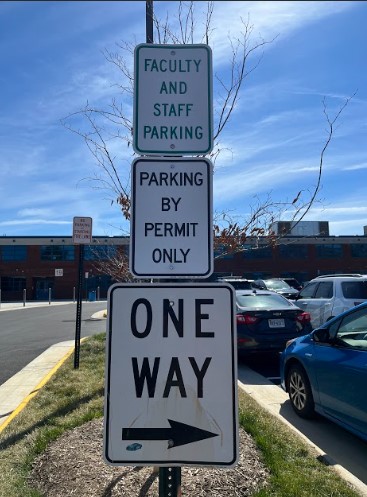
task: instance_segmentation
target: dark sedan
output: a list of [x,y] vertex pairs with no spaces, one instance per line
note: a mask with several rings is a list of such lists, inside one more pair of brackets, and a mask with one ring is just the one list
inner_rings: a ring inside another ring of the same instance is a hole
[[236,310],[238,351],[240,355],[252,352],[269,351],[282,351],[285,347],[287,341],[293,338],[301,336],[307,333],[311,332],[310,315],[276,292],[255,289],[253,290],[236,290]]
[[273,278],[269,279],[263,280],[260,279],[253,282],[253,287],[261,289],[274,291],[278,293],[288,299],[295,299],[297,298],[299,291],[292,287],[281,278]]

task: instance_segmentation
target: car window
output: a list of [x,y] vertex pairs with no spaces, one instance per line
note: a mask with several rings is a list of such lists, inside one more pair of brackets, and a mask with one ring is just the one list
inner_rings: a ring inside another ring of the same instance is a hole
[[274,290],[289,289],[290,287],[290,285],[284,281],[280,280],[266,280],[266,285],[268,289]]
[[227,282],[231,284],[235,289],[252,289],[252,283],[248,281],[249,282],[244,281],[246,282],[233,281],[227,280]]
[[237,304],[241,307],[269,308],[274,308],[281,307],[285,306],[294,307],[289,301],[280,295],[276,295],[264,294],[260,295],[255,293],[251,294],[247,294],[243,295],[240,294],[236,296]]
[[312,283],[309,283],[299,294],[299,298],[303,299],[303,298],[307,299],[308,298],[312,298],[316,287],[318,283],[316,282]]
[[353,281],[349,282],[342,282],[341,286],[344,298],[358,299],[367,300],[367,281]]
[[[363,308],[341,319],[338,323],[339,325],[336,334],[336,338],[349,348],[367,351],[367,309]],[[333,329],[334,328],[337,323],[334,323]]]
[[326,298],[324,299],[332,298],[333,294],[333,283],[331,282],[320,282],[316,290],[314,299],[315,298]]

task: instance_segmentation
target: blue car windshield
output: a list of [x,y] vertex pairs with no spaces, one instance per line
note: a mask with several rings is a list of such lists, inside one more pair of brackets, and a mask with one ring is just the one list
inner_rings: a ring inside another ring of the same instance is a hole
[[291,303],[280,295],[250,293],[252,294],[243,294],[245,295],[238,294],[236,297],[237,303],[240,307],[259,308],[277,308],[286,306],[293,307]]

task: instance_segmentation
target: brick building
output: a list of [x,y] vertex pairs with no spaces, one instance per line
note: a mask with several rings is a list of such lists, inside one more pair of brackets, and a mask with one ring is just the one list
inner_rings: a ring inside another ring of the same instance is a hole
[[215,272],[239,275],[251,279],[274,277],[294,277],[302,283],[322,274],[349,273],[358,273],[367,274],[367,236],[307,236],[301,237],[291,236],[282,238],[275,247],[268,247],[260,238],[246,243],[242,252],[216,259],[215,266]]
[[[23,300],[25,290],[26,300],[48,300],[50,288],[53,300],[74,298],[78,280],[79,268],[79,245],[73,245],[71,237],[54,236],[56,237],[0,237],[0,269],[1,297],[2,301],[8,301]],[[127,253],[129,242],[129,237],[92,237],[92,244],[84,247],[83,275],[84,279],[83,297],[87,298],[89,292],[94,291],[101,298],[106,298],[108,288],[112,282],[112,278],[98,269],[99,262],[115,255],[119,251]]]
[[[252,279],[271,277],[295,277],[301,282],[305,282],[320,274],[347,273],[360,273],[367,274],[367,235],[356,236],[291,236],[280,239],[280,243],[274,247],[269,247],[261,237],[247,240],[243,251],[232,255],[221,256],[217,252],[214,267],[215,274],[232,274]],[[79,246],[72,244],[72,237],[0,237],[0,267],[1,301],[23,300],[25,290],[27,300],[48,300],[50,291],[53,300],[73,299],[78,277]],[[93,237],[92,244],[85,246],[83,276],[87,275],[83,284],[83,298],[87,298],[90,292],[94,292],[102,299],[106,299],[108,287],[114,282],[109,275],[98,269],[100,261],[114,256],[119,252],[128,254],[129,237]]]

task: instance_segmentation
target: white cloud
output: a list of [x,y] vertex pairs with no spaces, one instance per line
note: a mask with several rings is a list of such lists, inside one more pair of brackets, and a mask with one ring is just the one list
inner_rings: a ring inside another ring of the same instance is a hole
[[297,161],[277,163],[269,161],[268,163],[260,163],[255,166],[247,168],[243,166],[238,173],[222,175],[220,171],[214,175],[213,190],[214,188],[214,198],[218,203],[223,204],[230,200],[241,198],[245,195],[261,194],[275,189],[281,185],[285,188],[286,185],[293,184],[296,190],[300,184],[305,185],[302,179],[302,173],[317,172],[317,167],[309,166],[305,165],[303,161]]
[[[214,19],[215,30],[213,32],[213,48],[215,48],[215,63],[228,63],[228,42],[227,35],[238,36],[243,30],[243,21],[247,21],[249,14],[250,25],[254,26],[253,41],[257,39],[257,34],[268,41],[279,35],[279,40],[285,38],[298,29],[329,16],[339,14],[354,7],[359,2],[330,1],[326,2],[312,1],[301,2],[297,1],[250,1],[246,2],[228,1],[224,2],[215,2]],[[220,22],[223,18],[226,22]]]
[[47,219],[21,219],[19,220],[12,220],[2,221],[0,222],[0,226],[7,226],[32,225],[33,227],[37,225],[68,225],[73,223],[69,221],[45,220]]
[[35,217],[40,216],[44,217],[46,216],[48,217],[51,213],[52,212],[48,209],[32,208],[26,208],[19,211],[17,212],[18,216],[23,217]]
[[367,169],[367,162],[364,162],[364,163],[347,166],[342,169],[346,171],[362,170]]

